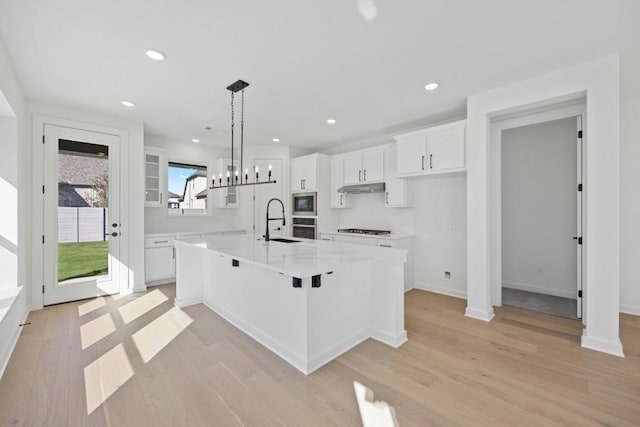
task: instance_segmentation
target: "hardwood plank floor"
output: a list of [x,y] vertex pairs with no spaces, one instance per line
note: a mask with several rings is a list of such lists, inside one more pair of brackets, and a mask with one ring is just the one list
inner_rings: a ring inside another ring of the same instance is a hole
[[351,381],[358,380],[374,390],[377,397],[395,406],[401,426],[458,425],[640,425],[640,318],[622,314],[620,327],[626,358],[620,358],[580,348],[581,322],[510,307],[497,308],[495,321],[486,323],[464,317],[465,301],[414,289],[405,296],[405,317],[409,341],[398,350],[369,339],[307,377],[203,306],[191,306],[179,312],[173,305],[175,285],[166,285],[126,297],[107,297],[55,306],[31,313],[0,384],[0,426],[120,426],[124,425],[147,426],[357,426],[359,418]]

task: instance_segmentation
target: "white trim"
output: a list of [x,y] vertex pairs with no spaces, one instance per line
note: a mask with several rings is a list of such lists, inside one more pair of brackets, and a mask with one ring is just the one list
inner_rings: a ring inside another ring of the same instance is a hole
[[465,316],[468,317],[488,322],[492,320],[495,315],[494,312],[493,307],[486,311],[477,309],[473,309],[468,306],[465,310]]
[[638,316],[640,316],[640,307],[636,306],[621,304],[620,307],[620,312],[623,313]]
[[576,293],[559,289],[547,288],[526,284],[516,282],[512,282],[502,281],[502,287],[512,289],[519,290],[541,294],[549,295],[573,299],[577,299]]
[[[6,326],[10,328],[14,325],[16,325],[16,320],[21,320],[17,324],[24,324],[29,314],[26,299],[27,295],[26,294],[27,289],[21,286],[18,293],[13,300],[5,316],[0,321],[0,328],[4,328]],[[6,342],[0,344],[0,379],[1,379],[21,334],[23,326],[18,326]],[[20,307],[24,308],[24,313],[16,312],[16,310]]]
[[582,347],[610,354],[616,356],[621,357],[625,357],[623,351],[622,343],[618,339],[617,342],[613,342],[596,338],[590,337],[583,335],[581,338],[581,345]]
[[[407,334],[406,330],[403,330],[400,334],[396,336],[390,335],[381,331],[372,328],[368,336],[373,339],[395,348],[399,347],[403,344],[408,341]],[[352,345],[349,349],[353,347]]]
[[417,289],[425,291],[432,292],[444,295],[462,299],[467,299],[466,291],[459,290],[441,287],[421,282],[416,282],[413,289]]

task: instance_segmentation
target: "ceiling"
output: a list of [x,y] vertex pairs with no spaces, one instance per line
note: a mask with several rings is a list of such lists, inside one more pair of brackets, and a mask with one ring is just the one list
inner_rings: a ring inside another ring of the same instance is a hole
[[[28,98],[143,121],[147,133],[187,142],[196,137],[204,143],[229,144],[230,100],[226,86],[240,78],[251,84],[246,91],[246,139],[249,144],[273,144],[272,137],[299,148],[320,149],[365,140],[449,118],[464,117],[467,95],[627,49],[636,49],[640,34],[636,20],[640,13],[640,0],[481,0],[373,0],[378,12],[376,19],[367,20],[359,13],[357,0],[233,0],[144,1],[138,0],[0,0],[0,35],[7,48]],[[169,58],[163,62],[152,61],[144,55],[145,47],[163,50]],[[431,93],[422,88],[432,80],[441,86]],[[134,100],[135,108],[122,107],[120,100]],[[338,121],[332,126],[324,122],[331,117]]]

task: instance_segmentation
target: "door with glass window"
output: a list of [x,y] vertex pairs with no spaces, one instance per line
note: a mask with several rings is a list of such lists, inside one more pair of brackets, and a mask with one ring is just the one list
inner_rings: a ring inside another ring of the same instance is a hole
[[42,237],[44,248],[44,304],[48,305],[120,292],[120,279],[119,240],[121,227],[119,213],[119,136],[50,125],[44,125],[44,180],[43,187],[44,209],[44,233]]

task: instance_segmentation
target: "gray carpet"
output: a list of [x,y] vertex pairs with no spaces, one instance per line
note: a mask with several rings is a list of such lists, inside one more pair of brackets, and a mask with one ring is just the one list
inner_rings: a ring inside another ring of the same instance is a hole
[[502,301],[503,305],[508,305],[544,313],[576,319],[576,300],[568,298],[554,296],[536,293],[502,287]]

